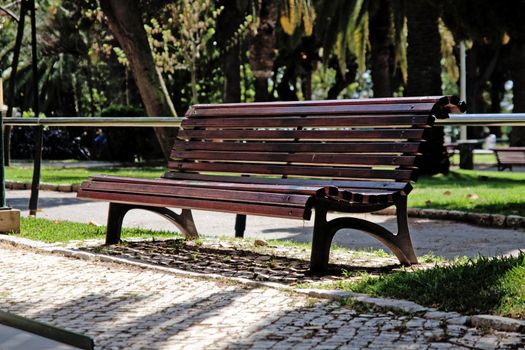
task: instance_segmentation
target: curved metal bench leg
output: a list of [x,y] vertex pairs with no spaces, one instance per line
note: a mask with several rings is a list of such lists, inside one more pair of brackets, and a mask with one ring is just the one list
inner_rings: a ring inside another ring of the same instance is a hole
[[404,197],[396,203],[398,233],[395,234],[384,227],[366,220],[351,217],[337,218],[330,221],[326,220],[327,209],[324,207],[316,208],[310,267],[311,273],[322,273],[327,271],[331,244],[334,236],[341,229],[347,228],[360,230],[369,234],[380,241],[389,248],[403,265],[409,265],[418,263],[416,255],[413,248],[409,232],[407,214],[407,199]]
[[317,274],[326,272],[328,268],[330,249],[333,237],[336,231],[331,227],[331,223],[327,222],[326,217],[328,211],[326,206],[317,206],[315,209],[315,217],[312,241],[311,257],[310,262],[310,273]]
[[186,239],[194,239],[198,238],[198,233],[190,209],[182,209],[181,213],[177,214],[171,210],[163,207],[142,206],[118,203],[110,203],[108,215],[106,239],[106,245],[116,244],[120,242],[121,230],[124,217],[129,210],[136,209],[141,209],[150,211],[159,214],[174,224],[179,228]]

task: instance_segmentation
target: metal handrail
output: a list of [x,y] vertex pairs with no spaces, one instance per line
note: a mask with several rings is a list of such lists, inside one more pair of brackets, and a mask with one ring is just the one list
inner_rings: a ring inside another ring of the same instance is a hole
[[436,124],[443,125],[453,125],[460,126],[458,125],[475,126],[525,126],[525,113],[480,113],[482,114],[475,113],[470,114],[450,114],[448,119],[440,119],[436,120]]
[[11,126],[52,126],[87,127],[91,126],[96,127],[179,127],[183,118],[177,117],[50,117],[48,118],[3,118],[4,125]]
[[[8,126],[51,126],[112,127],[180,127],[182,117],[59,117],[37,118],[20,118],[3,118],[4,124]],[[457,126],[461,125],[472,126],[525,126],[525,113],[493,114],[488,113],[478,114],[450,114],[449,119],[440,119],[436,120],[436,124],[441,125],[450,125]]]

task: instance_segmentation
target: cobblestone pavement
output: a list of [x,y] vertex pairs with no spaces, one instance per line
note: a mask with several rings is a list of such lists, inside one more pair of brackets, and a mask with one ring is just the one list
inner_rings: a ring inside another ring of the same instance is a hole
[[164,272],[104,262],[79,260],[56,255],[38,253],[0,243],[0,308],[30,318],[93,337],[97,349],[358,349],[466,349],[525,348],[525,335],[511,332],[484,331],[434,319],[385,312],[357,311],[336,302],[317,299],[273,288],[250,286],[226,280],[210,280],[186,277]]

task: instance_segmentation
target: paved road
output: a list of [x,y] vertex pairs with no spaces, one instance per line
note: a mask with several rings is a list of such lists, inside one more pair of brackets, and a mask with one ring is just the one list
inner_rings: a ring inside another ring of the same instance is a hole
[[[519,230],[488,228],[447,221],[410,218],[411,232],[416,252],[419,256],[430,252],[449,258],[466,255],[473,257],[479,254],[489,256],[518,253],[520,249],[525,251],[525,232]],[[39,212],[37,217],[84,222],[93,222],[106,225],[108,203],[76,200],[74,193],[65,193],[49,191],[40,191]],[[246,236],[270,239],[291,239],[304,242],[311,240],[311,236],[313,221],[303,221],[249,216]],[[217,236],[223,235],[232,236],[235,216],[230,214],[196,211],[194,215],[198,230],[204,235]],[[129,227],[140,227],[163,230],[177,230],[174,226],[155,214],[139,210],[128,213],[123,224]],[[334,241],[343,246],[354,248],[383,248],[384,246],[367,235],[353,230],[342,230],[336,236]],[[23,210],[23,215],[27,215],[29,191],[7,191],[7,202],[9,206]],[[391,229],[395,229],[395,218],[390,216],[379,216],[365,213],[363,216],[375,222],[381,223]]]
[[508,332],[484,332],[458,324],[447,324],[438,319],[396,315],[392,313],[360,313],[334,302],[309,298],[303,295],[270,288],[184,277],[164,272],[103,262],[79,260],[55,255],[39,254],[0,243],[0,309],[93,337],[97,349],[376,349],[470,349],[523,348],[525,338],[523,334]]

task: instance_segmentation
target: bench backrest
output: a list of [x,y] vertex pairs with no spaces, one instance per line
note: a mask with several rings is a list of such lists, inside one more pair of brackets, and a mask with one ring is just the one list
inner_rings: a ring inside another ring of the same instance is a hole
[[518,165],[525,164],[525,147],[509,147],[507,148],[497,148],[493,149],[499,162],[505,164],[514,164]]
[[407,182],[415,178],[414,162],[425,136],[425,130],[432,126],[435,117],[446,118],[451,111],[459,112],[463,107],[456,97],[421,97],[417,98],[397,98],[321,101],[222,104],[198,105],[190,107],[183,122],[169,160],[167,177],[176,177],[177,173],[200,173],[204,172],[268,177],[270,175],[291,177],[398,181]]

